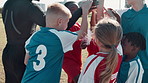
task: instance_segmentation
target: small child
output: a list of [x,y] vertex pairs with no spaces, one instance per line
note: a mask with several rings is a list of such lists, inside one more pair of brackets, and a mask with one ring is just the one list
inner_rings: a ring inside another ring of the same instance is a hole
[[117,47],[122,38],[122,30],[119,23],[116,21],[111,19],[107,19],[105,18],[101,20],[100,20],[96,27],[95,31],[94,32],[94,39],[96,43],[99,47],[99,52],[96,53],[96,54],[89,56],[86,60],[86,62],[82,71],[79,78],[78,83],[112,83],[116,82],[116,79],[119,69],[122,59],[122,57],[117,51]]
[[122,42],[123,52],[124,55],[123,60],[121,64],[119,73],[118,74],[118,78],[117,83],[142,83],[143,72],[144,72],[141,62],[137,54],[140,50],[144,50],[146,47],[146,41],[144,37],[139,33],[135,32],[131,32],[126,34],[125,33],[125,37],[124,35]]
[[82,22],[81,27],[79,31],[75,33],[68,31],[64,30],[67,28],[67,24],[71,15],[70,11],[63,5],[59,3],[56,3],[49,6],[48,7],[46,14],[46,27],[41,27],[41,30],[34,33],[26,42],[25,49],[26,47],[26,54],[24,63],[27,65],[26,68],[26,70],[22,79],[22,82],[20,83],[59,83],[60,79],[62,64],[64,53],[70,50],[72,50],[72,44],[77,40],[84,36],[87,30],[88,26],[87,19],[87,15],[92,3],[92,1],[86,1],[82,6],[82,14],[83,12],[82,18]]
[[[76,83],[78,79],[78,77],[80,73],[82,65],[81,57],[81,53],[82,49],[80,47],[81,39],[77,40],[73,45],[73,50],[71,50],[67,52],[64,54],[64,58],[62,67],[66,73],[68,77],[68,82],[66,83]],[[71,11],[72,15],[79,7],[77,3],[73,1],[68,1],[70,2],[66,2],[64,5]],[[79,31],[81,26],[77,21],[70,29],[69,31],[74,32]]]

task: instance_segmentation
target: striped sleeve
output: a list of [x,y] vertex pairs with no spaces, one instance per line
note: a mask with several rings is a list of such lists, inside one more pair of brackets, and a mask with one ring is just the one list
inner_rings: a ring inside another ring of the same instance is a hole
[[73,49],[72,46],[75,41],[76,41],[78,36],[77,37],[77,33],[68,31],[63,30],[65,31],[50,30],[50,31],[58,36],[62,44],[63,50],[65,54],[66,52]]
[[100,57],[96,55],[92,55],[88,57],[85,64],[81,74],[80,75],[78,82],[79,83],[95,83],[95,79],[94,81],[95,77],[95,72],[98,65],[99,63],[100,65],[100,63],[104,58],[105,57]]
[[130,64],[130,69],[129,70],[128,77],[125,83],[142,83],[143,70],[142,65],[139,59],[138,60],[132,61]]

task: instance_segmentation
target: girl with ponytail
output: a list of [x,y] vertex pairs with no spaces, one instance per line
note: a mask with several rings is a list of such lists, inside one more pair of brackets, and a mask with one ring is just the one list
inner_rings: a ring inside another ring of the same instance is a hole
[[116,21],[111,19],[105,18],[101,20],[100,20],[97,25],[94,32],[94,38],[95,42],[99,47],[99,52],[96,53],[96,54],[89,56],[86,60],[86,62],[83,69],[81,74],[80,75],[78,83],[115,83],[116,81],[116,79],[119,69],[122,59],[122,57],[118,52],[117,47],[122,38],[122,30],[120,24]]

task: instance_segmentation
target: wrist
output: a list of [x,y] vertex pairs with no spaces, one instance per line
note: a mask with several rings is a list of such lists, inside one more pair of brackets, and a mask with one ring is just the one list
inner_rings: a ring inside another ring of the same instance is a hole
[[88,14],[88,12],[84,11],[86,12],[82,12],[83,17],[84,16],[87,16]]
[[83,9],[82,9],[82,13],[85,14],[86,13],[87,15],[89,10]]

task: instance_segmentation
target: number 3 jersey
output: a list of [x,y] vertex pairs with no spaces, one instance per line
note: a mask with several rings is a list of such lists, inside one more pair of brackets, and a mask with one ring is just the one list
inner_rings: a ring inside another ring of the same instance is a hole
[[26,47],[26,52],[29,53],[30,57],[28,61],[28,63],[26,67],[26,70],[22,79],[22,83],[59,83],[60,79],[62,64],[65,51],[66,52],[70,50],[72,50],[72,46],[73,44],[77,39],[77,35],[78,34],[67,31],[63,30],[64,31],[57,31],[57,30],[52,28],[42,27],[41,30],[33,34],[26,42],[25,49]]

